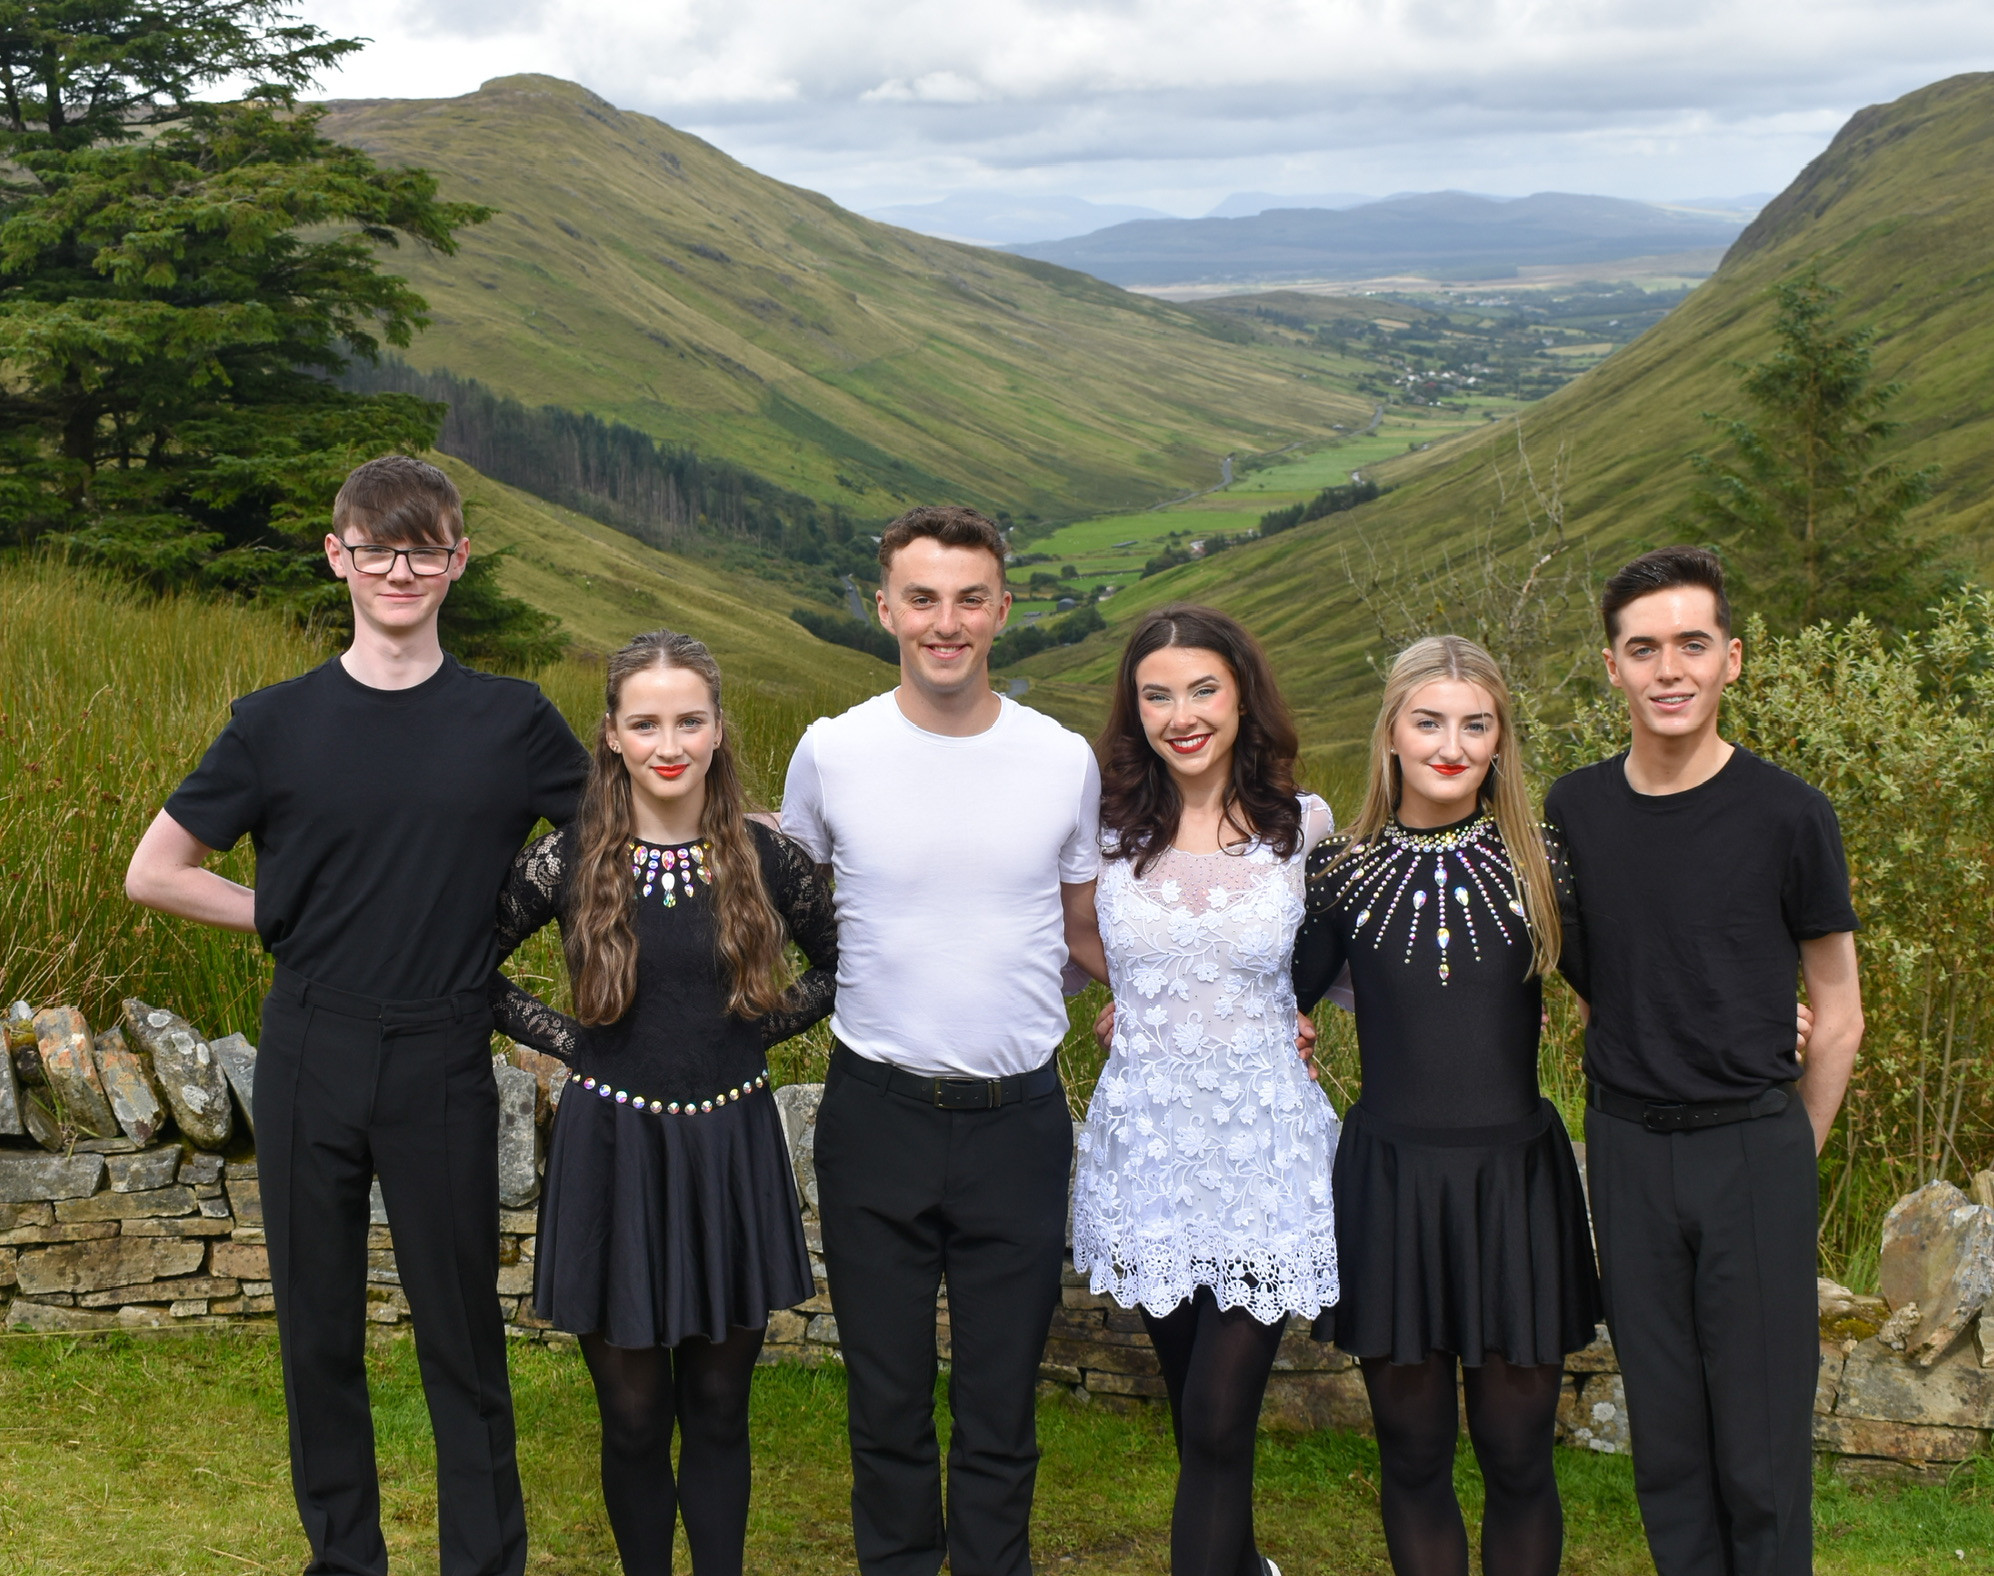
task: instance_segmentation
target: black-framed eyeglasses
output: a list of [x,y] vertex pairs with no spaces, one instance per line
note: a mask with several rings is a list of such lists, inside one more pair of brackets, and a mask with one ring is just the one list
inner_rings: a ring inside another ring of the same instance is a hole
[[396,557],[405,558],[412,575],[427,577],[447,573],[457,548],[436,546],[398,547],[372,543],[352,544],[340,538],[340,544],[347,554],[352,567],[360,573],[376,577],[392,573]]

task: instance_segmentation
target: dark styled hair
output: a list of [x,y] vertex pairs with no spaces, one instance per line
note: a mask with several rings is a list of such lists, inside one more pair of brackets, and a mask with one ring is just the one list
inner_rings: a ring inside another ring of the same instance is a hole
[[1132,860],[1140,877],[1171,844],[1181,815],[1181,798],[1166,762],[1156,753],[1142,724],[1135,676],[1142,661],[1158,650],[1175,647],[1210,650],[1226,664],[1238,686],[1241,715],[1220,822],[1287,859],[1301,846],[1302,822],[1294,775],[1299,737],[1262,648],[1236,620],[1212,608],[1175,603],[1147,614],[1135,627],[1121,655],[1109,720],[1096,746],[1103,777],[1100,822],[1106,856]]
[[881,535],[877,557],[884,578],[896,553],[917,538],[931,538],[945,546],[983,550],[995,557],[1000,583],[1008,551],[999,527],[980,512],[962,505],[928,505],[908,510],[889,524]]
[[461,493],[447,475],[435,466],[407,455],[388,454],[363,463],[349,474],[336,496],[333,508],[334,532],[343,538],[348,528],[358,526],[372,542],[393,545],[456,543],[465,534]]
[[752,831],[746,819],[746,798],[722,712],[720,672],[706,645],[689,636],[660,629],[634,638],[607,660],[604,714],[597,725],[592,762],[577,818],[576,852],[562,934],[578,1020],[591,1026],[616,1022],[628,1011],[636,986],[637,944],[630,917],[636,899],[630,868],[630,841],[634,831],[629,768],[608,742],[623,688],[631,676],[646,670],[680,668],[696,674],[707,686],[720,736],[707,773],[701,826],[712,881],[717,952],[729,980],[728,1011],[749,1018],[774,1009],[787,985],[782,973],[786,930],[767,893]]
[[1682,586],[1701,586],[1713,593],[1717,620],[1727,638],[1731,631],[1731,611],[1726,593],[1722,563],[1710,550],[1689,546],[1673,546],[1650,551],[1628,563],[1607,580],[1600,599],[1600,609],[1608,645],[1617,639],[1619,614],[1628,603],[1653,593]]

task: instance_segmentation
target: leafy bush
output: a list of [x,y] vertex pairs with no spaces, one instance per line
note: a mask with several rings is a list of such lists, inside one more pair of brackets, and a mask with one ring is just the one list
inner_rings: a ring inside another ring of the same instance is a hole
[[1375,482],[1363,481],[1326,488],[1309,501],[1262,514],[1257,533],[1264,538],[1279,534],[1308,522],[1352,509],[1381,495],[1384,490]]

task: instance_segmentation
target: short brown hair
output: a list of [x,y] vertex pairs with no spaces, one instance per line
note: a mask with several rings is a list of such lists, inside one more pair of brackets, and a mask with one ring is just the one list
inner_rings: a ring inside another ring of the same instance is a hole
[[349,473],[335,500],[333,511],[334,532],[342,537],[350,526],[362,529],[371,541],[393,545],[460,541],[464,534],[462,495],[447,475],[436,466],[407,455],[389,454],[367,461]]
[[878,560],[884,578],[896,553],[917,538],[932,538],[945,546],[987,551],[995,557],[1001,581],[1008,551],[999,527],[980,512],[962,505],[917,506],[888,524],[879,541]]
[[1722,562],[1708,549],[1690,546],[1673,546],[1650,551],[1631,561],[1607,580],[1600,599],[1600,610],[1608,644],[1617,639],[1619,614],[1631,602],[1647,595],[1681,586],[1700,586],[1713,593],[1717,622],[1727,638],[1731,631],[1731,609],[1726,595]]

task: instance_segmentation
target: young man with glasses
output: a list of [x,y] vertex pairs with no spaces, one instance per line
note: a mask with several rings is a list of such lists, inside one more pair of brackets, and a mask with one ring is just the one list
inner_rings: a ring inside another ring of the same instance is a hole
[[[1817,1377],[1817,1156],[1836,1118],[1863,1032],[1849,877],[1835,812],[1821,791],[1720,736],[1720,700],[1742,664],[1718,559],[1702,548],[1668,547],[1641,556],[1608,579],[1601,601],[1607,677],[1628,701],[1630,749],[1559,779],[1546,796],[1546,817],[1563,833],[1573,880],[1562,967],[1587,1002],[1587,1173],[1606,1312],[1627,1392],[1637,1494],[1659,1576],[1805,1576],[1811,1569],[1812,1416]],[[1803,1061],[1795,1052],[1796,986],[1804,981],[1813,1018]]]
[[[441,1576],[517,1576],[527,1554],[497,1281],[496,1095],[489,1054],[497,897],[513,857],[536,821],[571,816],[589,759],[561,716],[532,684],[464,668],[438,642],[439,610],[468,558],[460,495],[440,469],[401,455],[362,464],[340,489],[324,550],[351,595],[355,632],[349,649],[306,674],[240,698],[229,724],[149,828],[132,858],[126,889],[133,900],[197,922],[258,934],[277,965],[264,1007],[254,1100],[260,1182],[281,1346],[295,1494],[317,1572],[386,1573],[364,1356],[370,1181],[380,1179],[436,1441]],[[203,867],[247,833],[257,853],[253,890]]]

